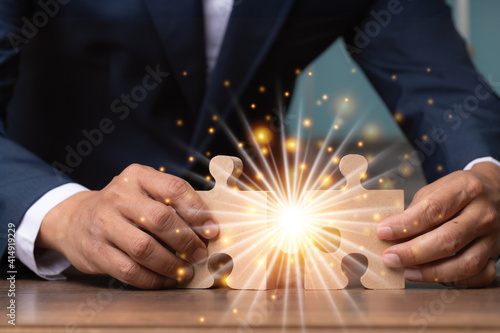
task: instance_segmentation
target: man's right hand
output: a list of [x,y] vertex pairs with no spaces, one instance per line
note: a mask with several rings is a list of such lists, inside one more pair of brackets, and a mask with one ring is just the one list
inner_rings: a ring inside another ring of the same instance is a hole
[[[128,284],[145,289],[155,289],[175,286],[177,281],[192,278],[193,270],[189,262],[197,262],[207,258],[207,248],[198,235],[210,240],[218,234],[218,226],[212,219],[204,202],[187,182],[174,176],[157,171],[152,168],[135,164],[128,167],[101,191],[81,192],[70,197],[52,209],[43,219],[36,242],[36,246],[55,250],[61,253],[81,272],[93,274],[108,274]],[[155,236],[180,254],[176,256],[151,235]]]

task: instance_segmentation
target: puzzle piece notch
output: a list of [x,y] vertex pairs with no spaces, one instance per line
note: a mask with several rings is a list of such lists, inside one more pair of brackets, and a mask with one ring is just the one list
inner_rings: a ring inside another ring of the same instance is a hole
[[[305,289],[344,289],[349,281],[341,269],[342,261],[346,255],[357,253],[364,255],[368,261],[367,270],[361,277],[361,283],[368,289],[404,289],[404,283],[403,268],[396,269],[386,268],[381,259],[382,254],[388,246],[396,243],[392,242],[379,240],[375,233],[378,222],[392,215],[400,213],[405,209],[403,205],[404,195],[403,190],[366,190],[361,184],[362,175],[366,172],[368,163],[364,157],[359,155],[347,155],[340,161],[340,169],[346,180],[346,186],[341,191],[311,191],[307,194],[308,200],[331,200],[334,205],[328,204],[320,214],[322,220],[315,222],[321,227],[336,227],[340,232],[340,244],[337,250],[331,253],[325,253],[315,246],[308,247],[305,251]],[[336,207],[335,211],[331,211],[331,207]],[[328,216],[329,223],[324,222]]]
[[208,268],[208,262],[213,255],[222,253],[226,254],[232,258],[233,268],[226,280],[227,285],[234,289],[248,289],[265,290],[273,287],[268,281],[272,282],[276,279],[269,276],[267,265],[267,248],[261,246],[255,239],[259,239],[259,232],[266,232],[267,223],[267,207],[268,193],[263,191],[240,191],[236,189],[236,180],[241,175],[243,164],[239,158],[227,156],[216,156],[210,161],[209,170],[215,181],[215,187],[209,191],[201,191],[197,192],[204,201],[215,220],[219,225],[220,230],[217,237],[209,241],[208,248],[208,259],[202,262],[193,265],[194,273],[193,279],[184,283],[181,287],[186,288],[208,288],[214,286],[215,280]]

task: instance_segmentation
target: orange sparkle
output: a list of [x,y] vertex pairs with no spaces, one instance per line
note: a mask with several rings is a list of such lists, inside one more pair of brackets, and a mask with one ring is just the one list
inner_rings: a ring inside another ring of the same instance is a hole
[[324,175],[326,176],[323,176],[322,180],[322,184],[323,186],[327,186],[331,184],[331,177],[328,175]]
[[401,123],[403,120],[403,116],[400,112],[396,112],[393,117],[394,117],[394,119],[397,123]]
[[208,181],[212,180],[211,179],[211,176],[210,175],[206,175],[205,179]]
[[239,148],[243,148],[244,146],[243,142],[239,142],[238,145]]
[[359,141],[357,144],[359,148],[360,146],[360,148],[364,146],[364,142],[363,141]]
[[189,156],[188,161],[190,162],[194,162],[195,160],[194,156]]
[[256,104],[254,103],[253,103],[250,105],[251,109],[255,109],[256,108]]
[[261,150],[262,154],[264,155],[268,155],[269,151],[266,147],[262,147]]
[[442,165],[438,165],[436,169],[438,172],[442,172],[443,170],[443,166]]
[[290,97],[290,92],[286,91],[284,94],[285,97]]
[[397,80],[397,75],[393,74],[391,77],[391,78],[393,81]]
[[266,115],[265,118],[266,121],[270,121],[271,119],[271,115]]
[[206,151],[205,154],[208,158],[209,157],[211,156],[211,152],[210,151]]
[[184,123],[182,119],[177,119],[176,124],[178,127],[184,126],[183,125]]
[[333,147],[329,146],[327,149],[327,151],[331,153],[332,151],[333,153]]
[[209,135],[210,134],[213,134],[215,131],[216,130],[212,127],[211,126],[208,130]]
[[298,143],[296,139],[294,138],[288,138],[286,141],[286,150],[290,153],[294,153],[296,150],[298,146]]
[[271,142],[273,137],[273,135],[270,129],[266,127],[261,126],[256,128],[255,127],[253,134],[259,144],[267,144]]
[[161,166],[159,168],[160,173],[161,172],[165,172],[165,167]]
[[322,99],[326,101],[327,99],[328,101],[328,95],[327,94],[323,94]]
[[259,87],[258,90],[260,93],[265,93],[266,91],[266,87],[262,85],[262,86]]
[[183,71],[182,74],[184,77],[188,76],[188,72],[187,71]]
[[305,118],[303,121],[303,126],[307,128],[311,127],[312,125],[312,120],[309,118]]
[[217,122],[219,118],[218,115],[216,115],[216,114],[212,116],[212,120],[215,122],[216,120]]
[[427,100],[427,104],[431,106],[434,105],[434,99],[433,98],[430,98]]
[[224,87],[228,88],[229,86],[230,88],[231,82],[228,80],[227,80],[223,81],[223,83]]

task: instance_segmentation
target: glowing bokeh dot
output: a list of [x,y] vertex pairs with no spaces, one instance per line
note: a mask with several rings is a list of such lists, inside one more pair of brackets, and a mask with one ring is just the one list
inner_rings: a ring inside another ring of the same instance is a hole
[[254,129],[254,133],[253,133],[256,140],[259,144],[266,144],[271,142],[273,137],[273,135],[270,129],[265,127],[258,127]]
[[288,138],[285,143],[286,147],[286,150],[290,153],[292,153],[296,151],[298,147],[298,143],[296,139],[294,138]]
[[394,119],[397,123],[401,123],[403,120],[403,116],[400,112],[396,112],[394,115]]

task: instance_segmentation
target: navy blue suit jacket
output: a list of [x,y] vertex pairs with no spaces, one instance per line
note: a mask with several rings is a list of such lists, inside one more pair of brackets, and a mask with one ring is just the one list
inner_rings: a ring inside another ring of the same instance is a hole
[[[206,133],[213,113],[231,118],[237,103],[252,118],[260,119],[272,107],[250,110],[251,102],[261,106],[276,106],[276,96],[293,90],[296,69],[304,68],[339,37],[343,37],[350,51],[391,110],[404,115],[403,130],[412,143],[426,134],[437,138],[434,153],[423,153],[425,175],[431,181],[446,173],[458,170],[477,157],[490,156],[500,159],[500,101],[479,78],[468,57],[464,43],[454,28],[449,9],[442,0],[235,0],[218,63],[207,84],[201,0],[0,0],[0,252],[6,248],[7,223],[19,223],[27,209],[46,192],[67,182],[75,181],[93,189],[100,189],[128,165],[135,162],[156,167],[164,164],[169,172],[183,176],[182,167],[192,151],[228,153],[227,139],[216,139]],[[462,105],[462,111],[449,112],[455,104]],[[445,171],[440,174],[435,171],[437,165],[442,165]],[[428,96],[434,97],[434,105],[428,106]],[[184,119],[183,127],[176,126],[177,119]],[[261,85],[266,87],[266,93],[258,92]],[[397,74],[398,80],[391,80],[391,74]]]

